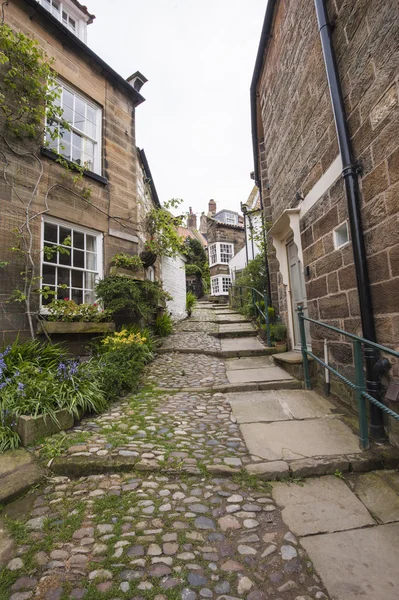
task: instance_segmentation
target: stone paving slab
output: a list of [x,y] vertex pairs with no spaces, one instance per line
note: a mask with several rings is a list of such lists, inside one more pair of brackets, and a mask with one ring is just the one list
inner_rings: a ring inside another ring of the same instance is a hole
[[371,513],[380,523],[387,523],[399,521],[399,495],[398,491],[399,485],[399,473],[396,471],[376,471],[376,472],[356,474],[349,474],[347,477],[347,482],[350,487]]
[[230,393],[226,395],[232,407],[233,414],[239,424],[247,423],[270,422],[290,420],[293,418],[291,414],[285,410],[277,398],[271,396],[268,400],[264,401],[264,397],[269,392],[247,392],[245,393]]
[[291,599],[301,596],[313,599],[326,598],[324,589],[296,538],[283,523],[266,486],[254,487],[227,479],[189,477],[184,480],[162,476],[131,477],[112,474],[71,480],[55,476],[32,502],[31,512],[21,516],[18,548],[4,570],[5,576],[0,584],[0,597],[12,600],[23,600],[36,597],[42,600],[116,599],[177,600],[244,598],[248,600],[264,600],[271,597]]
[[266,381],[274,381],[291,380],[295,378],[279,367],[274,367],[269,367],[265,369],[256,369],[258,368],[247,369],[231,370],[227,371],[227,377],[230,383],[242,383]]
[[298,421],[283,421],[272,423],[254,423],[241,425],[241,430],[250,453],[265,459],[274,461],[283,460],[292,460],[317,456],[330,456],[344,454],[360,453],[358,439],[344,423],[335,417],[323,419]]
[[234,359],[226,359],[225,362],[226,370],[250,369],[254,369],[261,368],[263,369],[268,368],[276,366],[275,365],[271,357],[265,356],[255,356],[253,357],[245,357]]
[[219,335],[226,337],[230,336],[235,337],[241,336],[244,334],[248,334],[249,336],[258,335],[255,329],[251,323],[243,323],[238,322],[231,324],[219,324]]
[[221,339],[221,347],[222,351],[237,351],[235,352],[251,350],[264,351],[265,347],[257,338],[253,337],[241,337],[243,338],[231,339]]
[[322,578],[331,597],[335,600],[397,600],[399,587],[399,573],[397,565],[397,558],[399,554],[399,524],[391,524],[330,534],[318,535],[304,538],[300,541],[310,556],[316,570]]
[[326,476],[321,478],[309,479],[299,485],[297,484],[277,483],[273,484],[273,498],[282,511],[283,519],[296,535],[303,536],[344,530],[376,524],[374,520],[364,505],[348,487],[344,481],[334,476]]

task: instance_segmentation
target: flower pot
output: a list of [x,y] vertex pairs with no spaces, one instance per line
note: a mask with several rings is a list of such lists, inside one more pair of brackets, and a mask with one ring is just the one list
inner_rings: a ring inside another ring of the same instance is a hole
[[282,353],[287,351],[287,347],[286,343],[282,342],[276,342],[275,345],[275,353]]
[[114,275],[123,276],[136,280],[142,281],[145,280],[145,273],[143,268],[136,271],[120,267],[114,266],[114,265],[110,267],[110,275]]
[[44,331],[48,334],[83,334],[102,333],[113,332],[115,329],[115,323],[111,322],[70,322],[48,321],[40,321],[37,326],[37,333],[40,334]]
[[143,263],[144,268],[148,268],[154,264],[156,262],[157,256],[156,254],[148,250],[144,250],[139,255]]

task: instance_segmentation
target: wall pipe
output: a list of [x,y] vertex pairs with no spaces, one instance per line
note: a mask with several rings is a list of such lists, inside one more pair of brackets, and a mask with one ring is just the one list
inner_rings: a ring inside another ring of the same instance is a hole
[[[347,202],[355,267],[359,300],[363,337],[376,343],[376,334],[365,246],[361,221],[360,202],[360,192],[358,176],[358,168],[353,159],[353,151],[347,123],[346,114],[342,91],[334,49],[326,4],[326,0],[314,0],[323,53],[338,140],[343,165],[342,176],[344,180]],[[368,393],[381,401],[382,386],[376,367],[378,356],[373,348],[365,348],[364,353],[366,368],[366,388]],[[370,403],[370,436],[376,439],[383,439],[385,435],[382,410]]]

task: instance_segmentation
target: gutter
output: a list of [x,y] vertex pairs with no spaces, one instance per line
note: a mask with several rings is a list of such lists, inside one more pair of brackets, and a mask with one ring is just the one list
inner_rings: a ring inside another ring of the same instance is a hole
[[[343,168],[342,175],[345,185],[356,277],[362,328],[364,338],[373,342],[377,342],[367,262],[360,207],[361,197],[358,177],[359,169],[354,160],[354,154],[350,137],[338,68],[331,33],[331,29],[325,0],[314,0],[330,94]],[[379,357],[374,348],[364,347],[364,354],[366,369],[366,388],[367,392],[381,402],[382,389],[379,372],[382,365],[378,363]],[[378,407],[370,403],[370,436],[380,440],[385,437],[383,413]]]
[[144,149],[137,148],[138,152],[144,168],[144,171],[150,187],[153,199],[157,207],[161,209],[161,206],[157,192],[155,186],[149,165]]
[[23,0],[23,9],[27,11],[32,21],[33,17],[29,8],[34,10],[33,11],[51,27],[47,28],[55,30],[53,34],[56,39],[67,46],[72,46],[73,50],[80,56],[86,57],[94,61],[109,80],[123,88],[132,99],[135,107],[144,102],[145,98],[131,85],[120,75],[106,63],[83,42],[77,36],[71,32],[46,9],[39,4],[36,0]]
[[268,42],[271,34],[274,12],[279,0],[268,0],[264,21],[253,74],[250,90],[251,118],[252,139],[254,163],[254,177],[255,185],[260,189],[259,164],[259,142],[257,132],[257,86],[261,74]]

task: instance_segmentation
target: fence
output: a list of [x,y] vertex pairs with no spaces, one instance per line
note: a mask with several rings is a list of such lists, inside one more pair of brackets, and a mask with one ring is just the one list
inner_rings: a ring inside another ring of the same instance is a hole
[[[358,406],[359,426],[359,438],[361,447],[365,449],[369,447],[368,418],[367,420],[366,400],[378,407],[384,412],[394,419],[399,421],[399,415],[384,404],[366,392],[366,384],[363,363],[363,347],[367,346],[395,357],[399,359],[399,352],[360,337],[322,322],[313,319],[304,315],[302,306],[298,306],[298,313],[301,343],[301,349],[302,353],[305,384],[306,389],[311,389],[311,383],[309,371],[309,356],[318,363],[327,369],[355,392]],[[317,356],[308,349],[307,344],[305,326],[305,321],[312,323],[329,330],[336,332],[353,341],[354,351],[355,382],[351,381]]]
[[[266,332],[267,346],[271,348],[270,321],[268,307],[269,306],[268,299],[266,292],[262,293],[254,288],[247,286],[231,286],[229,292],[229,303],[232,308],[237,308],[239,305],[241,309],[247,301],[249,296],[252,306],[255,318],[259,319],[260,325],[264,325]],[[247,291],[243,295],[243,289]]]

